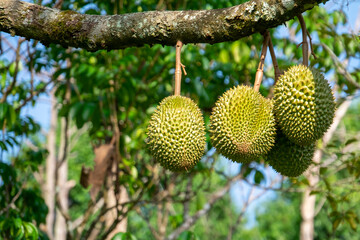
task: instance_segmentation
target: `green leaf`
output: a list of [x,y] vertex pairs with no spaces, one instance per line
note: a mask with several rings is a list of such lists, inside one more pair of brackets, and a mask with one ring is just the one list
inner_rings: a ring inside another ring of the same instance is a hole
[[4,104],[0,104],[0,121],[5,118],[7,112],[8,106],[8,104],[6,103],[2,103]]
[[39,235],[37,228],[31,223],[27,222],[23,222],[23,224],[25,231],[25,235],[26,239],[31,239],[35,240],[38,239]]
[[126,233],[118,233],[110,240],[137,240],[137,238],[135,236],[128,232],[124,232]]
[[194,232],[190,231],[183,231],[185,232],[181,233],[177,240],[200,240],[200,239]]
[[355,218],[352,216],[348,216],[345,218],[346,220],[349,224],[352,229],[352,230],[356,231],[357,227],[357,224]]
[[311,191],[309,195],[315,195],[320,193],[320,191],[316,190],[312,190],[314,191]]
[[9,67],[9,73],[11,77],[13,77],[15,73],[16,63],[14,62],[12,62]]
[[350,144],[358,141],[359,140],[355,137],[353,138],[351,138],[346,141],[345,146],[346,146]]
[[264,179],[264,175],[261,171],[257,170],[256,171],[254,177],[254,181],[256,184],[260,184],[265,178]]
[[333,222],[333,226],[331,227],[333,227],[333,231],[335,231],[338,227],[340,224],[342,220],[341,218],[339,218],[335,219],[335,221]]
[[82,119],[85,121],[89,121],[89,120],[92,116],[94,112],[95,108],[95,105],[90,103],[88,104],[84,104],[83,108],[82,109]]
[[226,49],[222,49],[220,52],[219,57],[220,62],[224,63],[228,63],[230,61],[230,57],[228,51]]
[[337,203],[335,199],[335,198],[330,195],[328,195],[327,197],[327,201],[328,200],[333,211],[337,211]]
[[9,126],[12,126],[16,121],[16,113],[14,108],[10,105],[8,106],[7,115],[7,122]]

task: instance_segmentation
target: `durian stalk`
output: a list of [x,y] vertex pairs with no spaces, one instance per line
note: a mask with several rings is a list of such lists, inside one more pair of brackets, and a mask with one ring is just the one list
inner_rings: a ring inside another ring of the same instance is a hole
[[270,35],[268,31],[264,34],[264,39],[262,49],[260,61],[256,74],[255,79],[254,85],[254,89],[257,93],[259,91],[263,76],[263,72],[265,57],[266,59],[267,48],[270,37]]
[[309,64],[309,57],[308,48],[307,35],[307,31],[305,22],[303,17],[300,13],[298,16],[298,17],[302,31],[302,47],[303,53],[302,51],[303,59],[303,65],[307,67]]
[[281,72],[279,68],[275,53],[273,45],[271,38],[270,36],[269,40],[269,44],[268,42],[269,49],[271,56],[274,69],[275,75],[274,73],[275,77],[275,85],[276,83],[279,78],[281,74]]
[[176,60],[175,77],[175,88],[174,95],[176,96],[180,96],[181,88],[181,74],[182,76],[181,69],[181,49],[183,45],[183,43],[179,40],[176,45]]

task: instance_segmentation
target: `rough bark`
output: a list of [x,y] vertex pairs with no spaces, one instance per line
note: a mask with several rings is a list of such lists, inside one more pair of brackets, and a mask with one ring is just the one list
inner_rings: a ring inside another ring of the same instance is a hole
[[54,239],[54,232],[55,208],[55,179],[56,173],[55,175],[56,167],[56,136],[57,118],[57,114],[56,101],[54,95],[55,89],[50,93],[51,99],[51,107],[50,128],[48,134],[47,145],[47,149],[49,154],[46,160],[46,182],[45,201],[47,205],[48,209],[48,214],[46,218],[46,225],[47,233],[50,239]]
[[[309,182],[309,186],[305,190],[301,204],[300,208],[302,220],[300,228],[300,240],[314,240],[314,220],[315,214],[316,194],[310,195],[311,192],[314,188],[319,183],[320,177],[320,162],[323,154],[322,149],[316,149],[313,159],[314,165],[310,168],[308,170],[305,175]],[[347,100],[342,103],[335,113],[335,118],[333,123],[327,133],[323,136],[322,141],[322,147],[324,148],[328,144],[341,120],[345,115],[351,103],[351,100]]]
[[224,9],[202,10],[170,11],[155,11],[132,13],[120,15],[108,15],[104,16],[80,14],[73,11],[62,11],[16,0],[0,0],[0,30],[15,35],[23,36],[28,39],[36,39],[44,44],[57,43],[65,47],[69,46],[83,48],[93,52],[102,49],[112,50],[147,44],[175,45],[178,39],[185,43],[215,43],[227,41],[234,41],[246,36],[280,25],[300,14],[327,0],[252,0],[242,4]]

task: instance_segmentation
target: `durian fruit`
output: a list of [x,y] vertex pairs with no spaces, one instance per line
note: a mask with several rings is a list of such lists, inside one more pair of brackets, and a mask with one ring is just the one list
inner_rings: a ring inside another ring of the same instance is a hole
[[333,122],[335,110],[335,104],[333,95],[330,87],[327,81],[321,73],[314,69],[301,65],[291,67],[280,77],[274,88],[274,108],[276,120],[284,134],[293,142],[300,145],[308,145],[314,143],[317,139],[321,138]]
[[150,152],[160,164],[165,168],[175,172],[188,171],[192,169],[197,164],[204,153],[206,143],[204,121],[200,110],[196,104],[189,98],[180,96],[170,96],[163,99],[153,114],[149,123],[148,130],[148,137],[147,141]]
[[313,155],[315,150],[315,143],[306,146],[302,146],[295,144],[287,139],[283,133],[279,129],[276,136],[275,145],[265,157],[265,159],[274,170],[281,174],[285,176],[292,177],[296,177],[300,175],[305,172],[312,162]]
[[227,91],[219,98],[214,107],[210,119],[210,126],[211,140],[212,144],[219,153],[233,161],[237,162],[246,163],[256,159],[260,156],[267,153],[274,144],[276,131],[275,126],[275,120],[272,111],[273,106],[270,100],[266,99],[258,92],[247,86],[237,86]]

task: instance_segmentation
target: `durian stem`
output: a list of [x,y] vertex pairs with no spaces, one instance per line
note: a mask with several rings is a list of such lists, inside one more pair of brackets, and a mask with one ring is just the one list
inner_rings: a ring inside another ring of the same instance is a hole
[[303,59],[303,64],[304,66],[308,66],[309,62],[308,46],[307,37],[307,30],[305,22],[303,17],[300,13],[298,16],[299,21],[302,31],[302,47],[303,53],[302,51]]
[[275,76],[275,83],[276,83],[281,74],[281,72],[279,68],[275,53],[273,45],[271,38],[271,35],[269,38],[269,41],[268,45],[272,60],[274,68]]
[[263,76],[263,71],[265,58],[266,56],[268,43],[270,38],[270,35],[268,31],[266,31],[264,35],[264,39],[262,49],[260,61],[258,68],[256,73],[254,86],[254,90],[258,92],[259,91]]
[[176,46],[176,59],[175,76],[175,88],[174,95],[179,96],[181,91],[181,74],[182,76],[181,68],[185,69],[184,68],[184,65],[182,65],[181,60],[181,49],[183,45],[183,43],[179,40],[178,39]]

